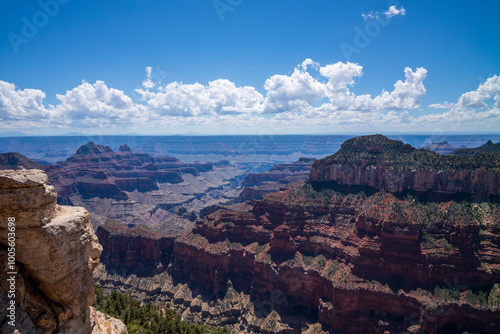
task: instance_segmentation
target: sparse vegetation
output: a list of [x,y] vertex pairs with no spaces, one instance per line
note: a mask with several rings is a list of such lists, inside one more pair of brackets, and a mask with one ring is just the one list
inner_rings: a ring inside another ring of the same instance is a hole
[[312,268],[313,269],[318,271],[322,271],[326,264],[325,257],[322,255],[315,256],[310,256],[302,254],[302,258],[305,265]]
[[495,284],[491,290],[488,299],[488,303],[490,307],[496,308],[500,307],[500,284]]
[[477,293],[475,293],[471,290],[467,290],[464,294],[464,298],[466,302],[474,306],[485,307],[487,307],[488,303],[488,296],[486,292],[484,291],[480,291]]
[[460,293],[458,289],[454,289],[445,287],[436,286],[434,289],[434,296],[438,299],[442,300],[446,302],[457,302],[460,298]]
[[451,155],[465,156],[469,156],[474,155],[480,153],[486,153],[490,154],[499,155],[500,153],[500,143],[495,144],[490,140],[483,145],[479,147],[473,148],[464,148],[458,149],[452,152]]
[[268,244],[268,243],[265,244],[257,245],[256,250],[256,255],[258,255],[263,252]]
[[328,267],[325,273],[326,275],[326,277],[332,277],[336,272],[339,268],[339,262],[336,260],[334,260]]
[[440,235],[436,235],[427,233],[423,235],[422,242],[422,248],[425,249],[431,249],[436,250],[437,254],[446,256],[450,254],[450,253],[454,248],[446,239],[446,238]]

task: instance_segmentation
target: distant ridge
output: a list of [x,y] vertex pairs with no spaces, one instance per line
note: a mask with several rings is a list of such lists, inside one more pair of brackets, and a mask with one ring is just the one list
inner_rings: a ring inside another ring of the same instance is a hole
[[29,169],[42,169],[40,165],[36,163],[27,157],[19,153],[10,152],[8,153],[4,153],[0,154],[0,170],[10,169],[14,170]]
[[456,150],[458,148],[449,144],[448,141],[442,141],[440,142],[433,142],[430,144],[423,146],[422,148],[434,151],[434,152],[445,155],[449,154]]
[[130,147],[126,144],[122,144],[124,145],[120,145],[119,150],[121,152],[131,152],[131,151]]
[[85,134],[76,132],[66,132],[68,133],[64,133],[59,136],[86,136]]
[[83,156],[91,154],[114,153],[113,152],[113,151],[109,146],[99,145],[91,141],[91,142],[81,146],[76,152],[75,155],[78,156]]
[[[341,149],[334,154],[317,161],[317,163],[335,165],[370,166],[387,167],[392,169],[407,170],[470,170],[480,168],[492,169],[497,171],[500,166],[500,158],[495,156],[485,155],[479,157],[448,155],[441,155],[433,151],[425,149],[417,149],[408,144],[404,144],[402,141],[390,139],[382,135],[378,134],[374,135],[355,137],[347,140],[341,145]],[[500,150],[500,144],[487,144],[482,145],[488,147],[495,145],[496,149]],[[493,147],[490,151],[495,151]]]
[[0,137],[17,137],[32,136],[32,135],[17,131],[13,131],[11,132],[0,132]]
[[500,155],[500,142],[495,144],[490,140],[488,140],[484,145],[474,148],[464,148],[458,149],[454,151],[450,154],[460,156],[471,156],[480,153],[484,153],[496,155]]

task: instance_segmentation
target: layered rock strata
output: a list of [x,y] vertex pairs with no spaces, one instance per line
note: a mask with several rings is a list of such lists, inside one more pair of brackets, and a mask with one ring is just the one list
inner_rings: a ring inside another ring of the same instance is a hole
[[252,173],[248,174],[242,184],[243,189],[238,198],[239,201],[247,201],[260,200],[267,194],[278,191],[281,188],[287,185],[301,181],[305,181],[308,177],[312,165],[315,160],[314,158],[300,158],[299,160],[291,163],[284,163],[275,165],[268,171],[260,173]]
[[[116,153],[109,147],[90,142],[78,149],[75,154],[63,161],[50,166],[43,166],[49,177],[50,183],[58,190],[58,204],[83,206],[89,211],[94,228],[103,223],[109,218],[114,218],[132,225],[142,224],[157,227],[163,223],[169,224],[168,220],[181,207],[196,211],[207,203],[212,203],[231,195],[226,193],[232,190],[244,172],[232,166],[227,162],[211,163],[201,162],[185,163],[174,157],[153,157],[148,154],[134,152],[126,145],[122,145]],[[185,226],[171,227],[175,230],[186,231],[193,224],[186,224]]]
[[[102,248],[99,243],[90,223],[87,211],[80,207],[59,206],[56,202],[57,196],[54,187],[47,185],[47,176],[42,170],[23,170],[19,171],[3,170],[0,174],[0,297],[2,301],[0,309],[0,324],[2,333],[11,333],[16,329],[21,333],[58,333],[85,334],[93,332],[89,305],[95,300],[93,277],[93,269],[97,266]],[[11,310],[6,308],[12,304],[11,300],[15,302],[15,317],[11,316]],[[11,294],[13,286],[16,292]],[[100,317],[94,316],[94,322]]]
[[[330,328],[348,333],[374,333],[381,330],[396,332],[410,330],[412,326],[421,332],[437,333],[449,327],[491,332],[500,325],[500,305],[479,304],[473,295],[479,290],[494,299],[496,290],[491,289],[500,279],[499,214],[498,205],[477,222],[467,222],[455,203],[444,203],[421,207],[387,194],[378,193],[366,198],[362,192],[355,194],[315,190],[306,184],[268,196],[265,200],[257,202],[250,212],[217,211],[199,222],[191,232],[176,239],[158,236],[148,237],[135,231],[114,231],[112,226],[101,226],[97,232],[104,246],[103,261],[105,267],[97,273],[98,281],[106,287],[119,286],[143,299],[170,301],[183,312],[184,318],[210,323],[213,319],[251,331],[262,331],[271,319],[277,325],[271,332],[297,332],[317,321]],[[134,274],[133,267],[142,268],[148,262],[150,276],[143,276],[144,270]],[[439,295],[439,291],[456,293],[454,301]],[[448,215],[440,216],[445,210],[456,211]],[[421,216],[431,214],[430,221],[423,220]],[[169,247],[162,248],[161,244],[168,241]],[[221,307],[227,310],[219,314],[217,310]]]
[[[159,235],[149,237],[138,229],[130,230],[125,227],[105,226],[98,229],[97,234],[103,241],[103,264],[97,272],[97,279],[107,289],[117,286],[145,300],[168,301],[182,312],[185,319],[213,324],[227,324],[234,331],[282,333],[298,333],[319,323],[326,329],[343,333],[414,333],[497,332],[500,325],[500,205],[489,196],[476,198],[466,196],[461,199],[432,196],[443,191],[440,185],[421,193],[413,184],[408,193],[391,187],[392,177],[388,177],[388,188],[381,182],[369,183],[346,180],[346,184],[317,176],[321,166],[328,168],[329,159],[314,164],[309,180],[267,196],[247,211],[218,210],[198,221],[191,231],[174,239]],[[364,144],[348,152],[339,152],[348,162],[353,153],[368,159],[360,162],[350,161],[346,168],[370,168],[370,161],[390,172],[388,159],[407,154],[426,155],[434,152],[418,151],[401,143],[374,136],[360,139]],[[462,194],[491,194],[489,180],[461,189]],[[482,157],[477,168],[468,170],[474,175],[481,175],[481,168],[495,172],[492,163],[481,166],[490,157]],[[155,249],[144,253],[150,275],[144,275],[145,269],[135,273],[133,268],[143,266],[138,255],[146,249]],[[140,251],[128,245],[141,245]]]
[[374,136],[358,137],[346,141],[338,152],[331,156],[315,161],[312,167],[309,178],[310,182],[322,182],[333,181],[339,184],[351,186],[358,185],[372,187],[377,190],[383,190],[395,193],[409,190],[421,193],[430,192],[445,194],[491,195],[500,196],[500,157],[492,155],[485,155],[478,157],[443,156],[427,150],[418,150],[399,141],[390,140],[386,137],[379,135]]

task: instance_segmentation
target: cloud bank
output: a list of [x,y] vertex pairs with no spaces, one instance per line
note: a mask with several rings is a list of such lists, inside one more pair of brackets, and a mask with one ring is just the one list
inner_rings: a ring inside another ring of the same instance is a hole
[[339,62],[322,66],[311,59],[306,59],[288,74],[276,74],[265,80],[262,91],[250,86],[239,86],[226,79],[216,79],[205,84],[174,82],[164,83],[154,80],[152,67],[146,67],[146,76],[141,86],[132,93],[140,98],[135,100],[123,91],[109,87],[101,80],[92,84],[84,81],[78,86],[56,96],[59,102],[54,106],[44,104],[46,93],[37,89],[19,89],[14,84],[0,80],[0,131],[30,131],[43,133],[57,131],[79,131],[108,134],[129,133],[157,134],[188,133],[210,134],[217,133],[237,134],[242,133],[258,133],[264,129],[273,133],[322,133],[372,131],[415,131],[428,132],[432,129],[439,131],[469,131],[498,130],[500,123],[500,77],[493,76],[480,85],[477,90],[464,93],[458,97],[456,103],[443,102],[428,105],[437,112],[421,112],[422,100],[426,93],[424,82],[428,71],[424,68],[404,68],[404,75],[388,90],[382,89],[378,95],[355,94],[355,85],[363,77],[363,68],[360,64]]

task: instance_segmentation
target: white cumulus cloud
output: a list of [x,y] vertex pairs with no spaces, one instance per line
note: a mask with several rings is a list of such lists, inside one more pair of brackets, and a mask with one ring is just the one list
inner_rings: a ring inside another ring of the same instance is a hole
[[44,106],[43,101],[46,96],[43,91],[36,89],[27,89],[21,90],[16,88],[14,84],[3,81],[0,80],[0,120],[16,120],[39,119],[44,119],[57,116],[57,113],[52,106],[48,109]]
[[136,92],[141,95],[142,99],[146,101],[150,110],[161,116],[167,115],[172,116],[194,116],[216,114],[227,114],[246,113],[253,112],[259,109],[260,105],[263,100],[263,96],[253,87],[246,86],[242,87],[237,87],[234,83],[224,79],[220,79],[209,82],[206,86],[198,83],[190,84],[185,84],[177,82],[173,82],[163,87],[159,87],[156,91],[137,89]]
[[[423,82],[426,77],[427,71],[423,68],[419,68],[413,71],[409,68],[405,68],[405,81],[398,80],[395,84],[392,92],[383,91],[380,95],[373,97],[369,95],[355,95],[350,89],[355,83],[355,79],[363,75],[363,67],[358,64],[337,62],[337,63],[319,67],[319,77],[313,77],[307,70],[307,66],[301,65],[296,67],[292,75],[275,75],[266,81],[264,86],[267,91],[263,109],[265,113],[297,112],[308,110],[314,112],[323,113],[328,111],[343,110],[370,111],[414,109],[420,107],[421,101],[426,92]],[[329,101],[318,105],[324,98]]]
[[102,81],[97,81],[93,84],[85,82],[69,91],[64,94],[57,94],[56,96],[60,101],[56,109],[68,117],[73,120],[85,120],[89,123],[92,119],[101,121],[105,120],[126,121],[130,121],[141,118],[145,115],[146,108],[142,105],[134,103],[131,98],[122,91],[112,88],[108,88],[106,84]]
[[298,111],[311,105],[320,100],[327,95],[326,86],[310,75],[307,71],[307,66],[301,65],[300,69],[298,65],[290,76],[286,75],[274,75],[265,82],[264,87],[267,91],[267,96],[265,100],[263,109],[265,113],[277,113],[289,111]]
[[495,107],[500,107],[500,77],[496,75],[487,79],[484,83],[480,84],[479,88],[475,91],[468,92],[463,94],[458,100],[455,106],[456,107],[461,109],[470,107],[475,108],[482,108],[487,107],[486,101],[493,98]]
[[402,7],[398,9],[395,5],[391,5],[388,10],[385,12],[384,13],[385,16],[390,18],[395,16],[400,15],[404,16],[406,13],[406,12],[405,8],[401,6]]
[[320,68],[320,74],[328,79],[331,85],[332,85],[332,89],[343,88],[348,85],[354,85],[354,77],[361,77],[363,74],[362,69],[364,69],[360,65],[348,62],[347,63],[337,62],[337,63],[324,66]]
[[[396,5],[392,5],[384,12],[382,12],[382,16],[383,15],[387,18],[391,18],[395,16],[401,15],[402,16],[406,15],[406,9],[402,6],[398,9]],[[371,19],[376,19],[380,17],[381,13],[378,11],[368,11],[370,12],[365,12],[361,14],[365,21]]]
[[287,74],[275,74],[265,80],[262,93],[252,86],[238,86],[228,79],[216,79],[205,84],[174,82],[163,84],[161,80],[153,80],[153,68],[146,67],[146,76],[141,88],[135,90],[141,97],[142,101],[135,101],[122,91],[108,86],[102,80],[92,83],[85,82],[61,94],[56,95],[59,102],[56,106],[44,105],[45,93],[38,89],[19,89],[14,84],[0,80],[0,130],[37,131],[78,131],[83,128],[104,133],[140,132],[147,134],[186,133],[256,133],[262,130],[278,133],[330,133],[334,131],[431,131],[435,129],[447,131],[498,129],[500,125],[500,77],[494,76],[488,79],[475,90],[458,96],[456,103],[433,103],[428,107],[437,109],[434,113],[420,109],[426,90],[424,83],[428,71],[424,68],[404,68],[404,76],[394,83],[392,90],[381,89],[379,95],[355,94],[356,84],[363,77],[363,68],[360,64],[338,62],[324,65],[307,58]]
[[427,70],[424,68],[417,68],[414,73],[408,66],[404,69],[406,81],[398,80],[394,85],[394,90],[390,93],[385,92],[381,95],[375,98],[375,101],[379,103],[383,109],[414,109],[420,107],[422,98],[426,92],[423,82],[427,74]]
[[464,93],[458,99],[456,103],[450,103],[448,102],[431,104],[429,107],[439,109],[457,109],[462,110],[468,108],[475,108],[479,109],[488,107],[489,106],[487,102],[491,99],[493,99],[493,107],[498,108],[500,107],[500,76],[494,75],[486,80],[485,82],[479,85],[478,89]]

